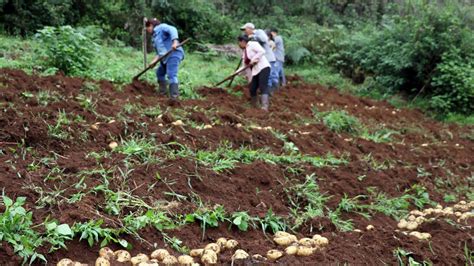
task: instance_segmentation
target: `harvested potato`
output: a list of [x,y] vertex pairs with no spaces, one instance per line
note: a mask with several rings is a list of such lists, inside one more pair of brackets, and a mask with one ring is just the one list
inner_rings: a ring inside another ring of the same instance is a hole
[[297,242],[297,237],[293,235],[289,234],[287,236],[277,237],[273,238],[274,242],[281,246],[287,246],[295,242]]
[[237,247],[239,243],[238,242],[238,241],[231,239],[227,241],[225,245],[226,248],[229,249],[233,249]]
[[443,206],[439,204],[435,207],[435,209],[439,209],[439,210],[443,209]]
[[426,219],[422,216],[418,217],[415,219],[415,222],[419,224],[419,225],[423,223]]
[[195,257],[199,257],[203,255],[204,249],[194,249],[190,251],[190,256]]
[[159,262],[156,260],[152,261],[144,262],[142,262],[139,264],[137,265],[140,266],[159,266]]
[[359,229],[355,229],[352,231],[359,233],[361,233],[363,231]]
[[174,122],[172,122],[172,125],[177,126],[183,126],[184,124],[182,120],[178,120]]
[[220,246],[218,244],[214,243],[210,243],[203,249],[206,250],[212,250],[216,253],[219,253],[220,251]]
[[454,215],[458,217],[462,216],[462,213],[460,212],[455,212]]
[[422,238],[425,239],[430,239],[431,238],[431,234],[427,233],[421,233]]
[[166,256],[163,260],[162,263],[166,265],[173,265],[178,263],[178,259],[175,256],[170,255]]
[[221,249],[225,249],[226,248],[227,240],[226,238],[220,237],[222,238],[218,238],[216,242],[216,244],[218,244]]
[[274,235],[275,238],[286,237],[287,237],[292,235],[288,233],[283,231],[277,231]]
[[259,254],[254,254],[253,256],[252,254],[252,259],[256,261],[265,261],[268,259],[263,256]]
[[106,258],[108,260],[113,260],[115,257],[113,250],[107,247],[104,247],[99,250],[99,256],[102,257]]
[[150,257],[153,259],[157,259],[158,261],[162,261],[166,256],[170,255],[168,251],[169,250],[163,249],[158,249],[152,252]]
[[114,141],[112,142],[110,142],[108,146],[109,148],[113,150],[114,149],[118,147],[118,143]]
[[315,250],[314,248],[305,246],[301,246],[298,248],[297,255],[300,256],[309,256],[313,254]]
[[191,265],[195,262],[194,261],[193,257],[192,257],[188,255],[182,255],[178,257],[178,263],[182,265]]
[[409,231],[417,229],[418,225],[418,223],[416,222],[408,222],[407,227],[406,225],[406,229],[411,230]]
[[277,250],[269,250],[267,253],[267,258],[271,260],[276,260],[282,257],[283,255],[283,253],[281,251]]
[[416,219],[417,218],[413,215],[410,215],[407,220],[410,221],[415,221]]
[[294,245],[293,245],[286,247],[285,252],[288,255],[296,255],[298,251],[298,246]]
[[217,253],[211,249],[206,249],[203,254],[201,258],[202,263],[207,264],[216,264],[217,262]]
[[405,229],[407,227],[408,223],[405,219],[401,219],[397,225],[398,228],[401,229]]
[[419,239],[420,240],[425,240],[431,238],[431,235],[428,233],[421,233],[417,231],[414,231],[409,234],[411,236],[413,236]]
[[409,213],[412,215],[419,216],[423,216],[426,215],[422,212],[418,210],[413,210]]
[[467,202],[463,200],[458,203],[460,205],[466,205],[467,203]]
[[316,244],[315,240],[314,240],[310,238],[303,238],[299,240],[298,243],[303,246],[310,247],[315,246]]
[[115,257],[118,262],[127,262],[131,260],[131,256],[129,252],[125,250],[119,250],[114,252]]
[[97,123],[95,124],[94,124],[90,126],[92,128],[90,129],[96,130],[100,129],[99,128]]
[[65,258],[61,260],[57,263],[57,266],[72,266],[74,263],[71,259]]
[[376,228],[372,225],[368,225],[366,228],[367,231],[370,231],[375,229]]
[[313,236],[313,238],[316,242],[316,245],[321,246],[325,246],[329,244],[329,240],[325,237],[320,236],[320,235],[317,234]]
[[206,125],[202,128],[206,129],[210,129],[214,127],[211,125]]
[[249,254],[243,250],[241,249],[240,249],[236,250],[236,251],[232,257],[232,260],[242,260],[247,259],[249,258]]
[[148,256],[145,254],[139,253],[141,254],[138,254],[134,257],[131,258],[130,261],[134,266],[139,264],[143,262],[148,262],[149,260]]
[[98,257],[95,263],[95,266],[110,266],[110,263],[108,259],[107,261],[107,259],[103,257],[99,257],[99,259]]

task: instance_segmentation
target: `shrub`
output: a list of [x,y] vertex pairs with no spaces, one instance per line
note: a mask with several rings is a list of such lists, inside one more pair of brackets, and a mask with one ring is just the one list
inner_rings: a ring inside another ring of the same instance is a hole
[[98,47],[95,43],[77,30],[69,26],[64,26],[60,27],[46,27],[36,33],[36,38],[40,44],[37,53],[43,65],[48,68],[55,68],[60,70],[67,74],[78,73],[78,72],[87,70],[94,56],[94,50]]

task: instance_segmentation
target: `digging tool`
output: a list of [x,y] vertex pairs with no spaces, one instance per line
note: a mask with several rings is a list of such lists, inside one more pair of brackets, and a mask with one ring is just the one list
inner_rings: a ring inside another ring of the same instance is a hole
[[[171,49],[162,56],[153,64],[151,64],[146,68],[138,74],[132,78],[134,79],[132,80],[136,80],[145,73],[149,70],[153,68],[160,62],[165,58],[171,54],[171,53],[175,50]],[[177,46],[178,49],[180,47],[187,43],[190,39],[186,39]]]
[[238,75],[243,72],[249,68],[253,66],[253,65],[250,64],[246,66],[240,70],[225,78],[225,79],[218,83],[213,86],[216,87],[217,87],[225,82],[234,78]]
[[[242,63],[243,60],[241,58],[240,60],[237,67],[236,67],[235,71],[237,71],[240,67]],[[228,85],[228,87],[232,87],[231,86],[235,78],[235,75],[230,81]]]

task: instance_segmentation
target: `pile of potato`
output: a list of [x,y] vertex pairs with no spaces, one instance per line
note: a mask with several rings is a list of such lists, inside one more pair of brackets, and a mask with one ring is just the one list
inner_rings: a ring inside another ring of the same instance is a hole
[[397,225],[399,229],[410,231],[409,235],[413,236],[421,240],[426,240],[432,237],[429,233],[422,233],[415,231],[417,228],[425,222],[434,220],[438,217],[456,217],[458,224],[474,216],[474,213],[470,210],[474,209],[474,200],[469,203],[465,201],[461,201],[452,207],[445,207],[444,209],[442,205],[437,205],[436,208],[429,208],[422,211],[416,210],[411,211],[409,216],[405,219],[401,219]]
[[[285,255],[309,256],[313,254],[316,250],[321,249],[328,245],[329,243],[328,239],[317,234],[310,238],[302,238],[298,240],[296,236],[285,232],[280,231],[276,232],[273,239],[276,244],[282,247],[285,247]],[[280,258],[284,255],[283,252],[275,249],[268,251],[266,255],[268,259],[272,260],[276,260]]]
[[[236,240],[231,240],[233,239],[228,240],[225,238],[220,238],[214,243],[210,243],[202,249],[194,249],[190,251],[190,256],[200,258],[201,262],[206,265],[211,264],[217,264],[218,258],[218,254],[225,250],[232,250],[236,248],[239,244]],[[241,250],[237,250],[232,257],[233,260],[238,260],[247,259],[249,256],[245,251]]]

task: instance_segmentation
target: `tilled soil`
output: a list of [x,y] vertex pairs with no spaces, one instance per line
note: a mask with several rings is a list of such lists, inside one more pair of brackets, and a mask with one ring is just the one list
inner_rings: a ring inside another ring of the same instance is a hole
[[[272,98],[270,113],[249,107],[247,90],[237,86],[234,91],[244,91],[244,98],[218,88],[202,88],[199,92],[204,98],[200,100],[184,100],[175,105],[157,94],[153,85],[137,81],[122,87],[103,81],[94,82],[59,75],[43,77],[27,74],[20,70],[0,69],[0,185],[9,197],[27,196],[27,209],[33,212],[34,222],[39,224],[48,217],[71,225],[75,222],[103,219],[106,226],[117,228],[122,226],[119,216],[109,214],[104,210],[105,195],[89,193],[76,203],[68,204],[63,200],[80,191],[76,186],[83,172],[98,168],[111,169],[123,168],[125,155],[113,152],[96,160],[91,154],[109,151],[108,143],[134,136],[152,137],[158,144],[167,144],[172,149],[179,149],[178,143],[194,150],[213,150],[226,142],[234,148],[266,149],[273,154],[285,154],[283,141],[275,136],[266,126],[286,134],[303,155],[324,156],[329,153],[347,159],[347,165],[320,168],[303,164],[298,174],[288,174],[288,166],[259,161],[248,164],[239,164],[233,169],[217,173],[189,158],[167,158],[157,151],[157,162],[136,165],[125,181],[114,173],[110,186],[116,189],[125,182],[133,191],[133,195],[148,203],[167,202],[166,211],[173,214],[191,214],[197,206],[189,200],[178,200],[169,194],[170,190],[181,195],[198,195],[209,207],[220,203],[227,212],[246,211],[253,216],[264,217],[270,207],[276,215],[287,217],[291,208],[286,190],[289,186],[303,182],[306,175],[316,174],[321,192],[331,196],[327,204],[333,210],[345,195],[350,198],[366,194],[370,186],[391,197],[401,196],[405,190],[417,184],[426,187],[431,199],[442,204],[445,193],[454,193],[460,186],[472,191],[474,154],[473,127],[437,122],[417,110],[396,108],[386,102],[356,97],[331,88],[304,83],[296,77]],[[308,257],[285,256],[276,263],[289,265],[304,264],[397,264],[397,259],[392,252],[398,248],[411,252],[417,261],[429,261],[440,265],[465,263],[465,247],[474,251],[474,219],[468,219],[461,228],[440,219],[422,228],[433,236],[429,242],[420,241],[397,231],[397,220],[376,212],[369,220],[351,211],[343,214],[343,219],[350,219],[361,232],[340,232],[325,216],[308,221],[295,232],[298,237],[310,237],[318,232],[329,239],[328,247]],[[167,232],[169,236],[179,238],[188,248],[201,248],[220,237],[236,239],[242,248],[251,254],[265,255],[268,250],[279,247],[272,241],[271,233],[255,229],[243,232],[225,223],[216,228],[207,228],[204,240],[200,226],[195,222]],[[398,132],[390,142],[378,143],[345,133],[336,134],[312,116],[315,109],[319,111],[344,110],[356,117],[368,128],[384,128]],[[47,254],[49,247],[40,248],[51,264],[65,257],[93,265],[99,249],[97,245],[89,247],[86,241],[75,239],[67,243],[68,249]],[[139,232],[144,241],[128,236],[123,237],[133,245],[132,254],[152,252],[156,247],[166,247],[161,233],[150,227]],[[77,118],[73,123],[58,126],[70,136],[62,140],[51,136],[51,127],[56,125],[59,112]],[[22,261],[4,241],[0,246],[0,264],[18,264]],[[102,179],[98,173],[91,173],[82,181],[89,190],[102,183]],[[46,193],[63,189],[61,196],[44,201]],[[158,107],[162,115],[143,114],[139,110]],[[232,253],[228,251],[219,257],[220,264],[229,264]],[[46,102],[37,101],[39,93],[49,91]],[[164,180],[172,181],[169,186],[157,181],[157,174]],[[55,163],[40,162],[40,158],[55,158]],[[183,120],[185,126],[173,126],[175,120]],[[450,184],[442,188],[436,184],[442,181]],[[61,169],[55,176],[50,175],[54,168]],[[369,231],[365,229],[369,223],[376,228]],[[212,129],[201,127],[213,123]]]

